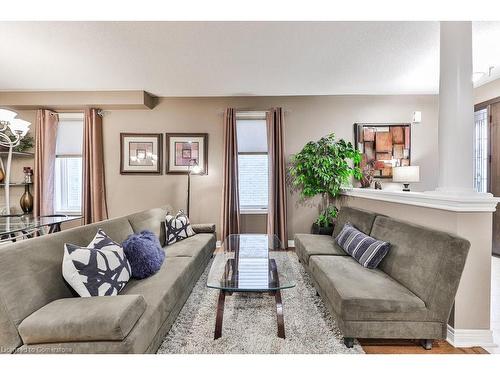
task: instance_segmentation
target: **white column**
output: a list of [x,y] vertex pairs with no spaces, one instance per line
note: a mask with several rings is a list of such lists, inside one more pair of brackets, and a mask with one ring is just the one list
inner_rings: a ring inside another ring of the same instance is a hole
[[470,21],[461,22],[451,21],[440,23],[440,62],[438,139],[439,151],[439,181],[437,190],[444,193],[459,194],[473,194],[473,144],[474,136],[472,64],[472,25]]

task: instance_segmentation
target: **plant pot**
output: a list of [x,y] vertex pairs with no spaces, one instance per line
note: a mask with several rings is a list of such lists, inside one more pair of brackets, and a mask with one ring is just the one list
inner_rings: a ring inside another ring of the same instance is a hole
[[313,223],[311,230],[312,235],[313,234],[324,235],[332,235],[334,229],[334,225],[324,226],[320,226],[316,223]]

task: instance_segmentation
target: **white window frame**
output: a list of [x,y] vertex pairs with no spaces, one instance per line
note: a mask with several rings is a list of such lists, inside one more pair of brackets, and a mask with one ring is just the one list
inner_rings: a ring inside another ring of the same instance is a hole
[[[71,216],[77,216],[81,215],[82,199],[80,199],[80,210],[57,210],[57,198],[56,196],[55,203],[55,207],[54,212],[57,214],[63,214]],[[55,171],[60,173],[61,179],[61,186],[68,186],[68,178],[66,169],[61,165],[60,171]],[[60,155],[55,158],[61,160],[73,158],[78,158],[82,159],[82,156],[74,155]],[[61,200],[63,201],[67,199],[67,189],[61,189]],[[56,185],[56,189],[58,188]]]
[[[57,203],[57,195],[54,198],[54,214],[62,214],[70,216],[82,216],[83,196],[81,196],[80,205],[80,210],[58,210]],[[60,120],[73,121],[84,121],[84,112],[69,112],[67,113],[59,113],[58,116]],[[56,159],[61,159],[78,158],[82,159],[82,193],[83,191],[83,154],[56,154]],[[66,171],[63,167],[60,172],[61,172],[61,185],[67,185],[67,176]],[[61,189],[61,195],[64,195],[65,189]],[[59,171],[55,171],[54,176],[54,181],[58,172]],[[82,136],[82,143],[83,141],[83,134]],[[55,188],[57,189],[57,185]]]
[[[236,114],[236,120],[266,120],[266,111],[238,111]],[[240,214],[251,215],[268,214],[268,205],[266,206],[252,205],[254,206],[240,206]],[[268,152],[238,152],[238,158],[240,154],[241,155],[267,155],[268,157]],[[268,194],[268,203],[269,201],[269,192]]]

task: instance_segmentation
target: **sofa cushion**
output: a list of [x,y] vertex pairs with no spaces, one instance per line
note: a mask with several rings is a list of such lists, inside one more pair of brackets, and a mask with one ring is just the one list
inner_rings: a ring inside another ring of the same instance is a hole
[[424,302],[413,293],[383,272],[377,269],[367,269],[358,264],[352,257],[311,256],[309,264],[311,273],[316,282],[320,285],[323,292],[333,308],[334,312],[344,320],[387,320],[395,317],[390,314],[398,314],[412,318],[417,312],[425,319],[428,315]]
[[207,256],[211,256],[216,243],[215,234],[201,233],[186,239],[182,241],[163,247],[167,258],[176,257],[193,257],[197,256],[200,252]]
[[130,234],[134,233],[133,229],[127,219],[128,218],[120,217],[118,218],[112,219],[86,225],[72,229],[71,231],[75,230],[82,235],[84,239],[84,243],[78,242],[71,242],[77,245],[85,245],[89,243],[94,237],[97,231],[101,229],[111,238],[116,242],[121,244]]
[[111,239],[103,230],[99,229],[93,240],[85,247],[64,243],[64,255],[62,265],[62,273],[64,278],[80,297],[101,296],[117,295],[129,280],[131,275],[131,269],[122,247]]
[[19,332],[25,344],[49,343],[58,342],[103,341],[103,340],[120,341],[127,336],[146,309],[146,303],[143,297],[139,295],[121,295],[115,296],[84,298],[69,298],[61,299],[51,302],[26,318],[19,326]]
[[378,240],[358,230],[349,223],[346,223],[341,231],[335,240],[337,244],[356,260],[360,264],[364,267],[372,269],[376,268],[381,261],[386,255],[390,248],[390,243]]
[[160,270],[149,278],[138,280],[132,278],[120,295],[142,295],[146,301],[147,307],[137,327],[139,333],[131,332],[131,339],[140,341],[129,344],[136,346],[139,352],[144,352],[153,338],[169,315],[174,311],[177,304],[186,289],[191,289],[193,276],[196,272],[196,264],[193,257],[173,257],[165,261]]
[[328,235],[300,234],[295,234],[294,240],[295,250],[300,260],[301,260],[308,265],[310,256],[315,255],[328,255],[347,256],[348,254],[335,243],[335,240],[332,236]]
[[163,222],[167,213],[173,209],[169,205],[159,208],[155,208],[132,214],[127,216],[127,218],[132,228],[134,233],[138,233],[144,230],[148,230],[154,233],[159,239],[162,246],[164,245],[165,241],[165,230]]
[[151,276],[159,270],[165,258],[165,253],[160,244],[159,240],[153,232],[145,230],[137,234],[130,235],[123,243],[124,251],[131,266],[132,274],[133,278],[142,279]]
[[165,245],[171,245],[178,242],[195,235],[196,234],[192,228],[190,221],[187,215],[181,210],[175,215],[167,214],[165,218],[165,226],[166,240]]
[[376,218],[371,235],[377,238],[391,243],[391,250],[379,265],[379,269],[383,271],[410,290],[425,302],[428,307],[436,312],[439,305],[441,320],[447,320],[450,311],[465,263],[470,245],[469,241],[450,234],[391,218],[381,216]]
[[207,224],[192,224],[192,228],[195,233],[214,233],[216,232],[216,228],[215,224],[211,224],[209,223]]
[[378,214],[371,212],[345,206],[343,206],[339,211],[338,215],[335,221],[335,225],[334,230],[332,235],[335,239],[340,232],[345,224],[349,222],[355,227],[359,230],[366,234],[370,234],[372,227],[374,221]]

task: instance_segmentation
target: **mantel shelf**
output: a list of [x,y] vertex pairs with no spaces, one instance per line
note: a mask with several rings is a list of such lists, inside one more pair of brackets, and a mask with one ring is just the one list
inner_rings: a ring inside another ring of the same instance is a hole
[[489,194],[480,193],[468,195],[452,195],[438,194],[435,192],[410,192],[383,190],[356,188],[343,190],[342,195],[347,196],[355,197],[409,205],[431,208],[457,212],[494,212],[500,199]]

